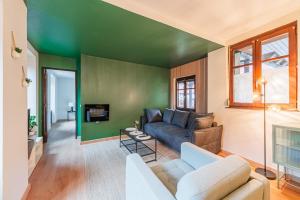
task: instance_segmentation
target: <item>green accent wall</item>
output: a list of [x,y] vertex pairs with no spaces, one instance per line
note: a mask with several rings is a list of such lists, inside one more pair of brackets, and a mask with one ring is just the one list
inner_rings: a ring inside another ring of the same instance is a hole
[[85,55],[81,55],[81,102],[82,120],[84,120],[84,104],[110,104],[110,120],[108,121],[97,123],[90,123],[82,122],[81,138],[83,141],[118,135],[119,133],[119,129],[131,126],[134,120],[139,120],[144,108],[158,107],[163,109],[169,106],[169,69],[162,68],[114,60],[90,56]]
[[[69,70],[73,70],[77,71],[77,76],[79,76],[77,80],[79,83],[76,84],[80,84],[80,72],[78,74],[78,68],[80,68],[80,64],[78,64],[78,60],[76,63],[76,59],[72,58],[63,57],[39,53],[39,65],[38,74],[39,72],[38,81],[39,85],[38,90],[39,102],[38,115],[39,131],[39,135],[43,134],[42,133],[42,114],[43,110],[42,101],[43,94],[42,87],[42,68],[45,67],[59,69]],[[80,95],[80,90],[78,86],[77,88],[77,102],[80,99],[78,95]],[[80,133],[80,129],[79,128],[78,133]],[[80,125],[82,124],[78,124],[76,125]]]
[[39,52],[44,53],[62,56],[78,58],[83,54],[143,64],[169,68],[190,62],[205,57],[207,53],[222,47],[222,45],[191,34],[162,23],[128,11],[99,0],[27,0],[28,16],[28,38],[31,43]]

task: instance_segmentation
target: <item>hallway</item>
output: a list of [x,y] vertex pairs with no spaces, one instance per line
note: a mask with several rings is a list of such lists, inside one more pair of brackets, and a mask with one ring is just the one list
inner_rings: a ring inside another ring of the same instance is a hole
[[30,200],[45,200],[52,199],[56,200],[67,199],[87,199],[82,195],[85,195],[85,187],[84,182],[85,178],[84,166],[85,166],[82,148],[80,145],[80,141],[75,139],[75,121],[64,121],[53,124],[53,125],[49,134],[48,141],[44,147],[44,154],[38,164],[29,180],[31,188],[28,198]]

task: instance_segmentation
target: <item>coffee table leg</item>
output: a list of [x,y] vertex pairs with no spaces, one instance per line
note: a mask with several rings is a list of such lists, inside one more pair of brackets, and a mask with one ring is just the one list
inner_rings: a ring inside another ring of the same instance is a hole
[[120,132],[120,143],[119,141],[120,144],[120,148],[121,146],[121,129]]
[[157,141],[155,137],[155,162],[157,159]]
[[137,152],[137,142],[135,142],[136,146],[136,154]]

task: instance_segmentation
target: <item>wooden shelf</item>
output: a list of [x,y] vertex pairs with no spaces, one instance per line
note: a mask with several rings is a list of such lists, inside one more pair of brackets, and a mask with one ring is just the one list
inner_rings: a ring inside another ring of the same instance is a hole
[[281,143],[277,142],[276,145],[284,147],[288,149],[291,149],[295,150],[300,151],[300,145],[289,145],[285,143]]
[[43,138],[41,137],[36,137],[35,139],[31,139],[30,145],[32,145],[32,147],[27,147],[32,149],[31,150],[29,153],[28,168],[28,175],[30,176],[32,173],[37,164],[41,157],[43,153]]

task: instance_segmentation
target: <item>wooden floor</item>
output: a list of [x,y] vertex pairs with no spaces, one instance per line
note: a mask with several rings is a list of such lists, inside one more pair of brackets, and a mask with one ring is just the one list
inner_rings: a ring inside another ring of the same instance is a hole
[[44,146],[44,153],[36,168],[30,178],[29,181],[31,185],[31,189],[29,194],[28,199],[33,200],[46,200],[81,199],[85,199],[85,163],[82,149],[79,141],[74,139],[75,124],[73,120],[69,122],[59,123],[54,125],[53,129],[49,133],[48,143]]
[[[44,154],[37,167],[30,178],[31,190],[28,197],[29,200],[49,200],[78,199],[82,200],[87,199],[86,185],[88,184],[90,180],[86,175],[85,158],[84,154],[89,152],[87,151],[83,151],[83,145],[81,145],[79,141],[74,139],[74,129],[75,127],[74,122],[68,122],[55,125],[54,129],[50,132],[48,142],[45,146],[44,150],[45,150]],[[288,188],[279,191],[276,186],[276,181],[271,181],[271,200],[300,200],[300,194]],[[178,154],[166,147],[159,144],[158,147],[161,153],[172,159],[178,157]],[[258,164],[250,161],[252,168],[258,167]],[[218,155],[225,156],[229,155],[229,153],[223,151]],[[101,141],[96,144],[101,146]],[[102,141],[108,141],[106,139]]]

